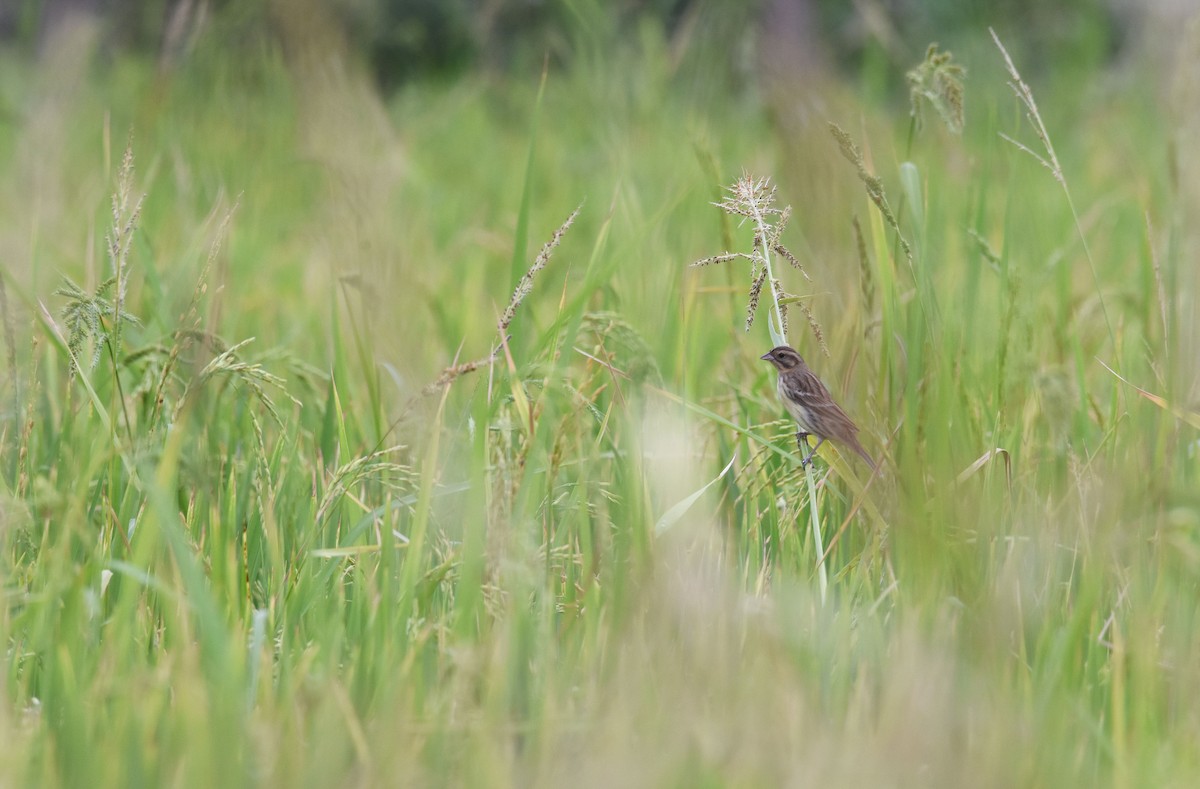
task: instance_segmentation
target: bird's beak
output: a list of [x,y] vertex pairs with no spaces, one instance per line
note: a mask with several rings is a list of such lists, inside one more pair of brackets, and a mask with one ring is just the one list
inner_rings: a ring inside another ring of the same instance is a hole
[[760,357],[761,360],[771,361],[773,357],[772,356],[770,352],[767,353]]

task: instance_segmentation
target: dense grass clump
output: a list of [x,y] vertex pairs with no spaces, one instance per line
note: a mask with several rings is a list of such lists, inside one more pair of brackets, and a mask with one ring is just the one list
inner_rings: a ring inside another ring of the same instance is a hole
[[[1105,82],[1103,96],[1067,82],[1028,83],[1002,48],[965,65],[934,47],[909,76],[921,122],[898,106],[832,102],[832,136],[800,141],[773,132],[772,113],[744,95],[694,96],[652,29],[601,69],[585,58],[543,80],[411,84],[386,105],[349,69],[319,70],[266,46],[236,72],[211,52],[167,78],[133,58],[37,92],[4,81],[0,103],[21,109],[0,131],[3,383],[0,387],[0,632],[4,639],[0,771],[14,785],[1086,785],[1188,785],[1200,775],[1199,513],[1193,380],[1184,238],[1170,182],[1162,112],[1144,91]],[[762,354],[782,338],[802,349],[858,423],[880,470],[870,476],[829,449],[805,472]],[[771,190],[769,221],[740,223],[730,183]],[[835,159],[842,177],[819,206],[799,161]]]

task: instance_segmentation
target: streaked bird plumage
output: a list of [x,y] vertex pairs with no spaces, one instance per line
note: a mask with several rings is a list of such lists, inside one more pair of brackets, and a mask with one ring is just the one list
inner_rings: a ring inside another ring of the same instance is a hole
[[874,462],[857,438],[858,428],[846,413],[832,398],[826,387],[795,350],[788,346],[778,346],[760,358],[772,363],[779,372],[777,391],[788,412],[798,423],[797,444],[807,449],[807,435],[817,436],[818,442],[802,461],[803,466],[811,462],[822,442],[829,440],[842,444],[856,452],[874,469]]

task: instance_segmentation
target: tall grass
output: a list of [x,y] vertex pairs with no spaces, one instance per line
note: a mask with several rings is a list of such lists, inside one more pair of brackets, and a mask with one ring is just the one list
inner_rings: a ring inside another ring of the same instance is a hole
[[[798,203],[784,239],[814,282],[781,267],[775,273],[820,322],[831,353],[820,369],[886,462],[868,490],[821,464],[813,496],[776,397],[762,337],[742,332],[747,282],[686,264],[720,249],[752,249],[753,229],[728,223],[710,201],[742,169],[771,173],[784,194],[801,179],[763,113],[740,96],[697,102],[676,90],[669,58],[650,33],[622,53],[618,73],[583,66],[523,84],[410,85],[388,109],[395,133],[386,168],[352,148],[314,157],[306,127],[327,103],[292,82],[282,58],[268,50],[243,82],[203,59],[148,106],[138,100],[153,76],[143,63],[115,67],[61,117],[64,155],[47,163],[62,202],[14,207],[0,301],[12,340],[0,440],[4,665],[0,769],[16,785],[1083,785],[1188,785],[1200,772],[1195,581],[1199,568],[1194,417],[1184,403],[1149,400],[1104,366],[1153,395],[1171,390],[1176,297],[1161,286],[1183,264],[1148,227],[1169,227],[1173,197],[1161,177],[1166,143],[1136,94],[1070,111],[1053,100],[1079,86],[1049,83],[1038,101],[1069,191],[998,134],[1020,139],[1023,108],[1004,95],[1005,58],[971,62],[963,137],[878,107],[844,119],[845,179],[881,189],[843,206],[843,246],[816,251]],[[132,159],[110,174],[111,139],[127,122],[135,126]],[[1086,120],[1101,112],[1124,126],[1130,148]],[[0,171],[14,185],[26,176],[11,156]],[[808,517],[819,517],[827,545],[814,541]],[[198,113],[197,96],[221,103]]]

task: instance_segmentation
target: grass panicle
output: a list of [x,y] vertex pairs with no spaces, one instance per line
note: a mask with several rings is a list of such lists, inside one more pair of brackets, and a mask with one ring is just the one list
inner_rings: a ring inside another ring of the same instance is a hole
[[107,250],[112,273],[114,295],[111,310],[111,320],[112,332],[109,340],[115,366],[120,365],[122,328],[126,320],[122,317],[125,313],[124,307],[128,296],[129,258],[135,232],[140,218],[145,195],[140,195],[133,203],[134,160],[131,137],[126,147],[118,173],[117,186],[111,200],[112,222],[107,238]]
[[[85,357],[84,350],[89,349],[87,371],[93,371],[100,361],[105,347],[114,348],[116,340],[114,324],[138,326],[142,323],[137,316],[125,310],[117,310],[117,300],[111,297],[118,285],[118,278],[114,276],[106,279],[90,294],[69,277],[64,276],[62,283],[53,293],[68,300],[60,312],[67,330],[68,347],[74,359],[79,360]],[[71,369],[72,376],[80,370]]]
[[1059,184],[1066,188],[1066,180],[1049,134],[1043,121],[1031,88],[1021,77],[1010,55],[993,29],[989,28],[989,32],[996,46],[1001,52],[1009,78],[1008,85],[1025,110],[1025,116],[1042,147],[1044,153],[1040,154],[1004,133],[1000,133],[1001,138],[1023,151],[1048,170]]
[[520,279],[509,302],[498,321],[498,329],[501,336],[505,335],[519,307],[532,290],[535,278],[548,264],[553,253],[582,210],[582,205],[576,208],[543,246],[532,264]]
[[211,359],[184,388],[171,415],[170,424],[177,422],[182,412],[189,402],[190,397],[212,380],[222,378],[231,380],[248,389],[253,396],[267,411],[278,424],[283,424],[283,419],[265,387],[271,387],[283,393],[298,407],[302,404],[288,393],[285,380],[267,371],[261,364],[244,360],[239,356],[239,352],[256,339],[251,337],[230,346]]
[[[782,257],[806,279],[811,279],[798,259],[782,242],[782,235],[790,219],[792,211],[790,204],[781,209],[776,206],[777,189],[768,178],[757,178],[745,174],[726,189],[726,198],[713,204],[729,215],[752,220],[754,227],[751,253],[727,252],[692,262],[691,267],[700,267],[742,259],[751,263],[749,292],[746,311],[745,329],[748,333],[753,325],[764,286],[769,284],[773,322],[768,320],[768,329],[773,345],[787,344],[787,329],[786,306],[780,301],[787,296],[773,270],[773,254]],[[822,350],[827,353],[820,331],[810,313],[806,312]]]
[[949,51],[940,51],[936,42],[928,46],[924,60],[906,74],[910,94],[911,116],[919,126],[923,117],[922,108],[926,104],[933,108],[951,133],[961,135],[965,125],[964,87],[963,82],[966,76],[966,69],[956,62]]
[[[767,267],[763,266],[755,271],[752,267],[752,272],[751,285],[747,304],[745,328],[748,333],[752,326],[757,310],[763,287],[768,275]],[[754,265],[757,266],[757,260]]]

